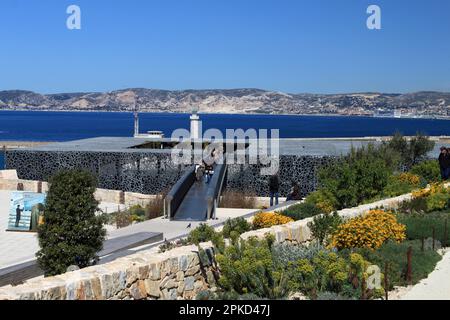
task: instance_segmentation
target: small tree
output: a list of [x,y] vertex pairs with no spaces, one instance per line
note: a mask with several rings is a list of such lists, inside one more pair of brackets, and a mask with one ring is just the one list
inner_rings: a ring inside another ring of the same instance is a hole
[[94,264],[98,261],[97,252],[102,249],[106,231],[103,227],[104,218],[95,214],[98,207],[98,203],[94,196],[96,185],[96,179],[89,173],[84,171],[69,170],[60,172],[50,179],[50,188],[46,200],[44,214],[44,224],[38,228],[38,236],[40,249],[36,255],[39,264],[47,276],[57,275],[65,272],[69,266],[75,265],[81,268]]
[[429,137],[421,133],[418,133],[408,141],[402,134],[397,132],[392,138],[392,139],[385,143],[384,146],[391,150],[392,153],[399,153],[401,158],[401,164],[404,168],[408,170],[414,165],[425,159],[427,154],[432,151],[435,145],[434,141],[430,140]]

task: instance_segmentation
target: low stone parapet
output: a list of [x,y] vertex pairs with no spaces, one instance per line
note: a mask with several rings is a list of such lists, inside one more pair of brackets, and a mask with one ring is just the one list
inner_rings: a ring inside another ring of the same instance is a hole
[[[311,232],[308,226],[308,223],[313,221],[313,218],[309,218],[281,225],[273,226],[268,228],[250,231],[242,234],[241,239],[247,239],[251,237],[264,238],[267,233],[274,236],[277,243],[289,242],[300,243],[306,242],[311,240],[312,236]],[[363,214],[370,210],[379,208],[390,209],[396,209],[403,202],[412,199],[412,193],[407,194],[392,198],[382,200],[368,204],[361,205],[357,207],[340,210],[338,213],[342,218],[347,219],[362,215]]]
[[201,291],[211,288],[215,282],[214,275],[211,270],[214,257],[212,243],[205,243],[200,245],[206,254],[199,254],[197,245],[181,247],[162,253],[154,253],[148,250],[118,259],[112,262],[67,273],[53,277],[31,280],[24,284],[15,287],[9,286],[0,288],[0,300],[126,300],[161,299],[165,300],[186,299],[192,299]]
[[[95,198],[100,202],[122,204],[129,206],[137,205],[146,206],[149,202],[157,197],[156,195],[152,195],[129,192],[125,192],[116,190],[103,189],[99,188],[95,192]],[[17,176],[16,170],[0,170],[0,190],[14,191],[15,190],[42,193],[46,193],[49,189],[49,185],[47,182],[39,181],[18,179]]]

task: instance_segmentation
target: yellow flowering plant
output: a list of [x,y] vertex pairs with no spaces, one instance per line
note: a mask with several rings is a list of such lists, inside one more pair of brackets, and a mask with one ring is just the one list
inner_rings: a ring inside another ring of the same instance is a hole
[[388,212],[381,210],[371,210],[362,216],[353,218],[340,225],[332,237],[331,246],[339,249],[350,248],[365,248],[374,249],[378,248],[388,240],[400,242],[406,238],[406,227],[403,225],[397,222],[396,216],[392,212]]
[[294,221],[292,218],[284,216],[284,215],[278,213],[270,212],[261,212],[259,213],[258,213],[254,216],[252,224],[254,229],[268,228],[275,225],[279,225],[288,223]]
[[425,199],[426,203],[426,211],[428,212],[444,210],[450,206],[450,188],[441,183],[435,183],[431,184],[429,188],[422,189],[412,193],[414,199]]
[[413,186],[418,186],[420,183],[420,177],[417,175],[411,173],[405,172],[406,173],[402,173],[397,176],[396,176],[399,181],[405,183],[409,184]]

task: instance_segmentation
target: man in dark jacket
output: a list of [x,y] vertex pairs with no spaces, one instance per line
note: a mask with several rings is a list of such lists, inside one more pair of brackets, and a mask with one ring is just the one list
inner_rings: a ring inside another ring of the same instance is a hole
[[279,180],[277,175],[272,175],[269,180],[270,203],[271,208],[274,204],[274,202],[273,201],[275,196],[275,205],[278,205],[279,203]]
[[446,180],[450,179],[450,148],[446,148],[447,152],[445,157],[444,160],[444,180]]
[[449,178],[450,164],[449,165],[450,160],[450,156],[448,152],[448,149],[444,147],[441,147],[440,150],[441,151],[438,159],[441,173],[442,180],[446,180]]

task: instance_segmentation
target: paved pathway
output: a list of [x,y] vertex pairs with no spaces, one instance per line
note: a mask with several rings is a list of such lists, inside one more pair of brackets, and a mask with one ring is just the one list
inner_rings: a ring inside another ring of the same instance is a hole
[[447,251],[444,255],[441,261],[439,261],[434,271],[425,279],[424,279],[410,289],[406,294],[401,297],[401,300],[450,300],[450,251]]

